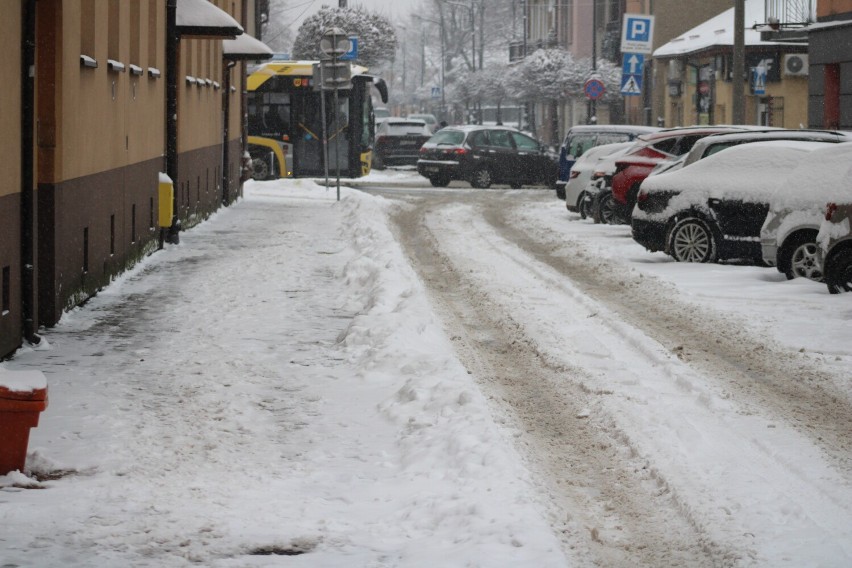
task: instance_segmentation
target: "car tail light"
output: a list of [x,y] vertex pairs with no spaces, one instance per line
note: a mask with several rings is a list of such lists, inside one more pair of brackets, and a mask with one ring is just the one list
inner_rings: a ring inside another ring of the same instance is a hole
[[468,153],[468,150],[465,148],[457,148],[453,150],[453,153],[457,155],[464,155]]
[[601,178],[605,176],[606,175],[605,172],[601,171],[595,171],[592,176],[592,180],[596,180]]
[[644,190],[640,190],[637,196],[637,202],[642,203],[643,203],[649,198],[648,193]]
[[570,173],[570,178],[573,179],[578,177],[580,172],[572,170]]
[[831,221],[831,219],[833,215],[837,209],[837,204],[835,203],[828,203],[827,205],[825,217],[826,221]]
[[421,147],[419,150],[419,153],[422,154],[426,154],[428,151],[429,150],[425,147]]

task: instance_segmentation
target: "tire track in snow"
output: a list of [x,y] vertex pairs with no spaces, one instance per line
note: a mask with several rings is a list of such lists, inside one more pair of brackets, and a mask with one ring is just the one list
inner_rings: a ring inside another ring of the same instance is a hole
[[716,544],[679,505],[665,481],[636,451],[607,415],[598,411],[596,398],[608,395],[586,385],[581,368],[547,362],[519,323],[464,278],[464,268],[440,252],[434,232],[426,228],[424,218],[432,214],[422,211],[405,211],[397,214],[398,234],[428,286],[452,332],[460,356],[494,404],[502,422],[511,431],[517,448],[538,474],[554,526],[571,555],[580,556],[592,566],[645,566],[678,565],[703,566],[734,565],[742,553]]

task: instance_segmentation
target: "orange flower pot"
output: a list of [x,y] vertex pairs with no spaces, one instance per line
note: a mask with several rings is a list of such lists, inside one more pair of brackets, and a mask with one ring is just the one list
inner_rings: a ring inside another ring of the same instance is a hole
[[0,475],[4,475],[12,471],[18,470],[23,472],[25,465],[30,429],[37,426],[40,414],[47,406],[47,387],[23,391],[12,390],[5,386],[0,385]]

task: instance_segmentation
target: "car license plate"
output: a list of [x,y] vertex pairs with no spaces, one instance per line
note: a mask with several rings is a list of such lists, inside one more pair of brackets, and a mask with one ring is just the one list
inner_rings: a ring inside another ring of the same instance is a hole
[[426,166],[424,169],[425,171],[430,172],[438,172],[439,170],[440,169],[436,166]]

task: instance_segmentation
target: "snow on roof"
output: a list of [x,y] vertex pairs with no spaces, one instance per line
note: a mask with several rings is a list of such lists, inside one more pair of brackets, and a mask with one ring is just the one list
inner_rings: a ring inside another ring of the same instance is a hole
[[[731,8],[710,19],[663,45],[653,52],[653,57],[669,57],[697,52],[716,46],[733,46],[734,40],[734,8]],[[766,22],[764,0],[745,0],[745,45],[784,45],[784,42],[773,42],[761,41],[761,33],[751,28],[752,24]]]
[[273,57],[274,51],[261,41],[246,33],[244,33],[233,39],[222,39],[223,51],[224,56],[231,58],[243,56],[257,56],[258,59]]
[[176,25],[180,28],[201,28],[205,29],[222,28],[238,29],[241,33],[243,29],[237,21],[226,12],[222,10],[208,0],[177,0],[176,11]]

